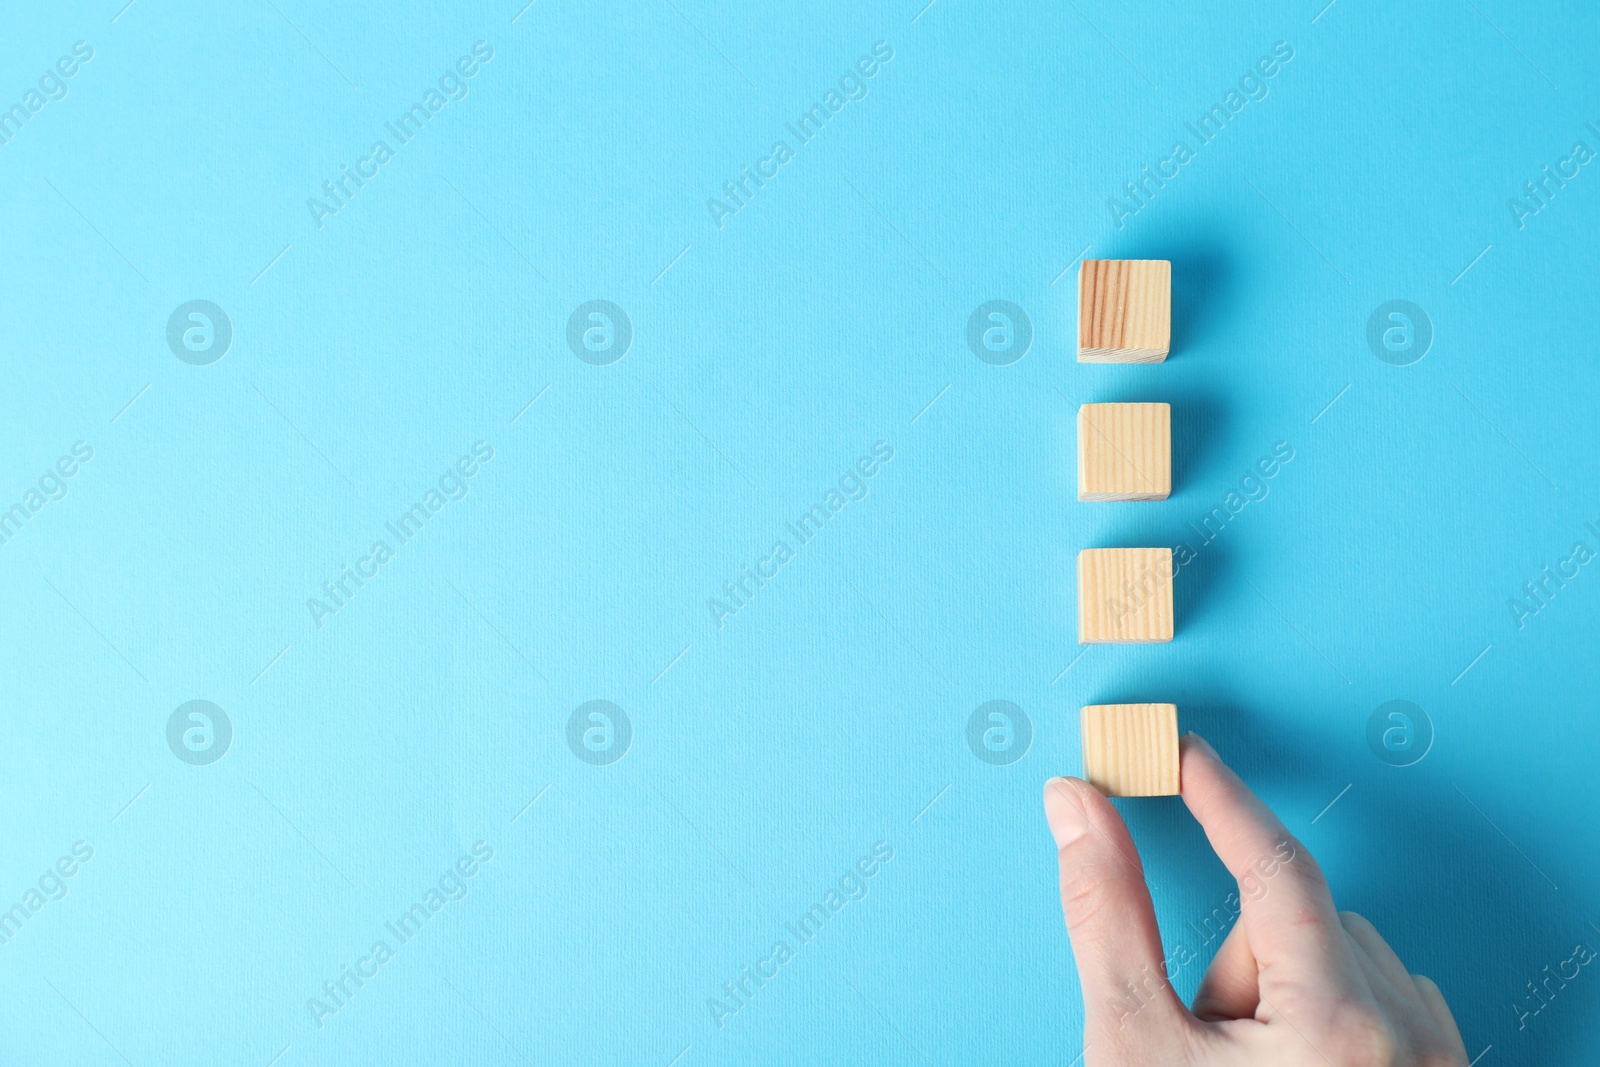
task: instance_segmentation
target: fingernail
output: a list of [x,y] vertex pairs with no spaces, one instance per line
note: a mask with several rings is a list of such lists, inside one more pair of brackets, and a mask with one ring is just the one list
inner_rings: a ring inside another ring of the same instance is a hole
[[1088,822],[1081,798],[1070,779],[1055,777],[1046,782],[1044,804],[1047,821],[1052,835],[1059,849],[1079,839],[1088,829]]
[[1220,760],[1220,757],[1213,747],[1202,737],[1198,733],[1190,732],[1187,736],[1191,744],[1196,746],[1213,757]]

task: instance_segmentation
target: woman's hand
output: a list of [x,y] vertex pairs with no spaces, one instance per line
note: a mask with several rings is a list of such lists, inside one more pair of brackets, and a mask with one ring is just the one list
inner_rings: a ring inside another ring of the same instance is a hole
[[1105,797],[1081,779],[1055,778],[1046,783],[1044,801],[1049,827],[1058,847],[1062,904],[1086,1004],[1084,1067],[1243,1065],[1291,1067],[1465,1067],[1468,1061],[1462,1037],[1438,987],[1425,977],[1411,975],[1371,924],[1354,913],[1336,913],[1326,880],[1313,858],[1203,740],[1191,733],[1183,742],[1181,761],[1182,796],[1220,858],[1240,884],[1241,917],[1219,948],[1190,1009],[1185,1007],[1166,978],[1159,930],[1137,852],[1120,814]]

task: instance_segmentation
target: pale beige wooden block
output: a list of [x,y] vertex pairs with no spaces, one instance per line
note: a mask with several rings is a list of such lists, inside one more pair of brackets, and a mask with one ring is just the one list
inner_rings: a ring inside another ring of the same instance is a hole
[[1164,361],[1169,353],[1171,309],[1171,261],[1162,260],[1085,260],[1080,268],[1078,361],[1082,363],[1154,363]]
[[1176,705],[1170,704],[1122,704],[1087,706],[1081,710],[1083,778],[1107,796],[1129,797],[1178,795],[1180,791],[1179,742]]
[[1168,499],[1171,489],[1170,405],[1165,403],[1106,403],[1081,405],[1078,415],[1078,500],[1083,501],[1155,501]]
[[1121,549],[1086,549],[1078,556],[1079,644],[1108,643],[1147,643],[1172,641],[1175,632],[1172,584],[1172,550],[1167,548],[1129,548]]

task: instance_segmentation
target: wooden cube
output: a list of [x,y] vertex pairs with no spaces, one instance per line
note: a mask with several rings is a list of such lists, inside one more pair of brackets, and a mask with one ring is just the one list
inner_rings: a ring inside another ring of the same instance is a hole
[[1107,796],[1125,797],[1178,795],[1180,791],[1179,742],[1176,705],[1170,704],[1122,704],[1087,706],[1081,710],[1083,778]]
[[1171,310],[1171,261],[1162,260],[1085,260],[1081,264],[1079,284],[1079,321],[1078,358],[1079,363],[1155,363],[1164,361],[1169,353]]
[[1155,501],[1168,499],[1171,488],[1170,404],[1163,403],[1106,403],[1081,405],[1078,415],[1078,500],[1083,501]]
[[1131,548],[1123,549],[1086,549],[1078,555],[1079,644],[1170,642],[1174,637],[1174,624],[1172,550],[1167,548]]

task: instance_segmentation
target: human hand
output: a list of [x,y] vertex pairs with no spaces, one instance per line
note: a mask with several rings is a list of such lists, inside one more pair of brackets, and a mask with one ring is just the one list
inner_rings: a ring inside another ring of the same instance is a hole
[[1190,1009],[1185,1007],[1167,979],[1159,930],[1138,853],[1117,809],[1088,783],[1071,777],[1048,780],[1043,798],[1048,822],[1058,848],[1062,905],[1085,1000],[1084,1067],[1248,1067],[1460,1067],[1469,1063],[1462,1037],[1439,988],[1426,977],[1412,976],[1370,923],[1354,913],[1336,913],[1326,880],[1314,859],[1205,741],[1191,733],[1181,743],[1181,790],[1184,801],[1240,887],[1241,916],[1218,950]]

